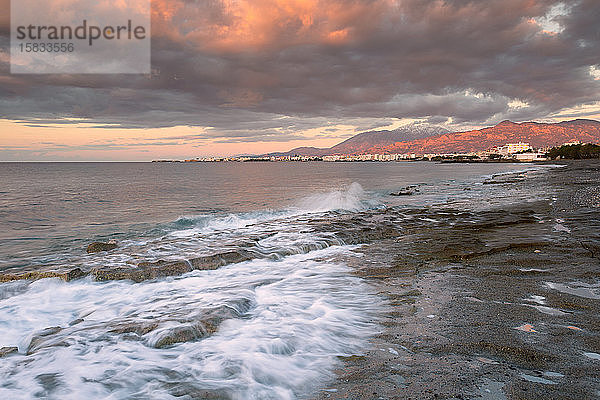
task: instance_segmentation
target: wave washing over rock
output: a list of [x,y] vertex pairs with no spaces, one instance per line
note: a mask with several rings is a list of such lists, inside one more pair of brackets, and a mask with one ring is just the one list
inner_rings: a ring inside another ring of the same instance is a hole
[[[379,330],[372,319],[379,300],[365,282],[353,276],[341,260],[355,256],[349,237],[344,239],[319,226],[334,215],[352,215],[349,211],[365,210],[378,205],[356,183],[347,190],[314,196],[285,211],[229,215],[212,219],[202,216],[181,218],[175,223],[181,227],[160,238],[147,241],[132,240],[114,251],[86,256],[87,264],[54,279],[49,271],[29,272],[11,277],[48,279],[15,281],[0,284],[1,346],[2,354],[0,394],[10,399],[48,398],[52,399],[111,398],[119,399],[152,398],[292,399],[310,394],[319,383],[327,381],[339,357],[360,352],[370,336]],[[132,265],[137,256],[146,260]]]
[[129,279],[136,282],[170,276],[176,276],[195,270],[211,270],[226,265],[259,258],[276,260],[289,255],[306,253],[311,251],[347,243],[329,232],[315,232],[314,224],[322,221],[325,212],[343,213],[363,211],[384,207],[381,203],[367,194],[358,183],[353,183],[348,189],[314,195],[299,201],[297,205],[285,210],[214,216],[205,215],[181,217],[173,224],[177,229],[159,238],[143,241],[127,240],[123,249],[92,255],[80,260],[72,260],[78,264],[39,268],[33,271],[0,274],[0,282],[24,279],[58,278],[69,281],[89,275],[95,280],[100,281]]
[[61,399],[102,398],[109,396],[116,399],[147,398],[181,398],[292,399],[306,393],[314,385],[327,379],[337,356],[355,353],[366,345],[365,339],[378,330],[369,317],[378,300],[364,283],[348,274],[348,267],[322,259],[347,254],[352,248],[332,247],[327,249],[285,257],[278,261],[254,260],[231,265],[215,271],[199,271],[176,278],[136,284],[124,281],[100,283],[85,279],[67,283],[54,279],[39,280],[15,291],[0,303],[0,314],[5,315],[27,315],[27,320],[4,320],[0,346],[18,348],[18,352],[3,359],[0,370],[3,381],[0,391],[4,398],[19,399],[38,397]]
[[0,275],[0,324],[3,333],[0,337],[0,394],[9,399],[47,398],[52,399],[110,398],[119,399],[292,399],[309,397],[333,377],[333,371],[343,357],[359,356],[368,347],[369,339],[380,331],[377,315],[384,302],[367,281],[356,275],[354,267],[362,262],[361,246],[410,235],[412,229],[443,223],[444,212],[432,212],[431,204],[449,204],[471,208],[474,198],[500,202],[513,197],[509,182],[485,186],[480,173],[476,178],[422,183],[415,199],[392,199],[387,190],[366,191],[356,182],[346,188],[304,197],[281,209],[249,212],[186,215],[160,227],[161,235],[130,236],[118,241],[120,246],[109,251],[90,254],[68,253],[47,267],[13,269]]

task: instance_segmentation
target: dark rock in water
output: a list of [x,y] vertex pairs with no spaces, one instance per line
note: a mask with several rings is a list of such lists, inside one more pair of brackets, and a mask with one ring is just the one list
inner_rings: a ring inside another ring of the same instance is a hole
[[63,328],[56,326],[46,328],[36,333],[32,338],[29,344],[27,351],[28,355],[33,353],[43,347],[58,346],[63,346],[68,347],[70,344],[64,341],[64,339],[59,337],[53,337],[54,334],[61,332]]
[[59,278],[67,282],[73,280],[86,276],[87,274],[79,268],[75,268],[68,271],[33,271],[20,274],[4,274],[0,275],[0,282],[6,282],[20,280],[37,280],[47,278]]
[[39,332],[38,332],[37,336],[46,336],[54,334],[59,332],[63,329],[59,326],[54,326],[56,327],[50,327],[46,328]]
[[229,264],[237,263],[249,260],[253,258],[249,253],[238,251],[230,251],[212,255],[195,258],[190,260],[193,268],[197,270],[206,270],[215,269],[221,266]]
[[86,248],[87,253],[92,253],[108,251],[112,250],[118,247],[116,243],[117,242],[111,241],[109,242],[94,242],[89,245],[88,244],[87,250]]
[[27,355],[33,354],[41,349],[45,348],[56,347],[68,347],[73,344],[73,340],[67,340],[63,338],[61,339],[50,339],[46,340],[40,337],[36,337],[35,340],[31,342],[30,346],[27,351]]
[[96,281],[119,280],[132,280],[136,282],[170,276],[175,276],[184,274],[193,270],[212,270],[228,264],[236,263],[252,259],[253,257],[251,253],[238,251],[229,251],[208,256],[194,258],[188,261],[165,261],[161,260],[154,262],[143,262],[138,264],[137,267],[120,267],[110,268],[102,267],[92,269],[90,273]]
[[249,299],[244,299],[235,304],[217,307],[206,313],[201,317],[193,321],[185,321],[186,325],[174,328],[167,331],[161,332],[158,338],[152,341],[151,345],[157,348],[161,348],[170,346],[179,343],[194,341],[207,337],[217,332],[220,326],[225,320],[239,318],[250,309],[252,303]]
[[[142,273],[134,268],[95,268],[91,270],[91,274],[95,279],[97,281],[120,280],[125,280],[129,279],[133,280],[134,275]],[[138,282],[143,279],[137,279]]]
[[192,341],[205,336],[206,334],[200,327],[192,326],[186,326],[170,330],[167,334],[160,338],[153,346],[157,348],[162,348],[178,343],[182,343]]
[[163,277],[180,275],[191,271],[192,268],[188,262],[184,261],[166,262],[160,261],[153,263],[141,263],[136,267],[100,268],[92,269],[91,274],[96,281],[119,280],[132,280],[136,282]]
[[[185,381],[187,377],[183,377],[178,380],[172,379],[163,383],[163,386],[168,389],[170,395],[176,398],[203,399],[201,400],[231,400],[233,396],[224,389],[207,389],[203,387],[198,383]],[[175,371],[169,371],[170,375],[174,375]]]
[[[67,282],[76,279],[92,275],[96,281],[121,280],[131,280],[137,282],[164,277],[181,275],[194,270],[213,270],[225,265],[254,259],[255,255],[249,251],[228,251],[211,255],[194,258],[190,260],[170,261],[143,262],[134,267],[97,267],[87,272],[77,268],[66,271],[34,271],[18,274],[0,274],[0,282],[5,282],[17,280],[34,280],[57,277]],[[96,242],[88,245],[88,252],[108,251],[117,247],[116,243],[109,242],[105,243]]]
[[69,321],[69,326],[73,326],[78,324],[84,321],[84,319],[80,318],[74,320],[70,322]]
[[113,328],[108,332],[121,334],[126,333],[134,333],[141,336],[146,334],[150,332],[158,327],[158,323],[140,323],[130,322],[128,323],[124,323]]
[[395,196],[410,196],[418,193],[419,191],[418,185],[410,185],[400,189],[398,192],[393,192],[388,195]]
[[167,333],[161,336],[154,344],[154,348],[164,348],[179,343],[183,343],[197,340],[208,336],[215,333],[217,331],[220,324],[225,318],[213,317],[200,322],[195,325],[179,327],[171,330]]
[[1,348],[0,349],[0,358],[14,353],[18,352],[18,348],[16,347],[3,347]]
[[68,282],[69,281],[81,278],[86,276],[87,274],[79,268],[75,268],[65,273],[62,277],[63,279]]

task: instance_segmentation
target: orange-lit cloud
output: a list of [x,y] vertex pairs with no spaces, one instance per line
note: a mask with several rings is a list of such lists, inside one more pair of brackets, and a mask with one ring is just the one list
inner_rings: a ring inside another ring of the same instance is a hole
[[356,39],[351,33],[374,28],[385,10],[391,10],[392,2],[385,0],[375,0],[364,2],[336,0],[225,0],[210,3],[204,7],[181,0],[155,0],[153,4],[153,28],[156,35],[168,37],[173,40],[201,48],[216,51],[248,51],[277,48],[294,45],[327,43],[344,44]]
[[[5,150],[16,158],[21,148],[37,148],[38,154],[52,149],[54,156],[67,154],[94,154],[94,158],[156,158],[170,154],[185,156],[283,150],[298,145],[324,145],[342,138],[332,127],[347,126],[344,135],[389,125],[389,120],[414,120],[472,128],[510,119],[515,121],[594,116],[600,114],[600,87],[597,0],[582,0],[566,5],[562,0],[496,0],[476,1],[454,0],[152,0],[152,73],[147,75],[38,75],[16,76],[8,74],[8,19],[0,17],[0,120],[22,121],[0,127]],[[126,0],[100,0],[97,6],[124,5]],[[14,131],[29,139],[15,148]],[[39,145],[52,132],[53,142],[62,146]],[[52,6],[73,0],[48,0]],[[99,138],[79,143],[81,138]],[[0,0],[0,5],[7,5],[10,0]]]

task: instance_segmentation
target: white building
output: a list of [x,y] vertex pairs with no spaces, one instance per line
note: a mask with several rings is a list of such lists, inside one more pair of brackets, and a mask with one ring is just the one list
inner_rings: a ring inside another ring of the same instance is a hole
[[518,143],[509,143],[499,147],[496,149],[497,153],[502,155],[505,156],[525,151],[532,150],[532,148],[529,143],[520,142]]
[[547,159],[546,155],[547,154],[535,152],[537,153],[527,153],[515,154],[514,157],[517,160],[521,162],[545,161],[547,160]]

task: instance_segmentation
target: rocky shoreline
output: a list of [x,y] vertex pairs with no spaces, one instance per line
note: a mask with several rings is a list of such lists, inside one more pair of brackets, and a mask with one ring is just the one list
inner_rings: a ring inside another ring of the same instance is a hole
[[[381,223],[381,221],[371,221],[369,217],[359,213],[342,216],[332,222],[327,215],[315,215],[305,222],[314,234],[315,242],[306,244],[299,248],[282,248],[275,254],[265,253],[258,244],[260,240],[272,236],[271,232],[259,234],[243,243],[237,242],[233,248],[188,258],[157,260],[148,254],[140,255],[141,260],[148,260],[134,263],[129,262],[89,267],[84,263],[54,266],[33,266],[15,271],[0,272],[0,283],[23,280],[33,281],[48,278],[59,278],[66,282],[87,277],[97,281],[130,280],[138,283],[143,281],[180,275],[197,270],[214,270],[227,265],[262,258],[278,258],[344,244],[365,244],[388,238],[396,237],[399,233],[391,223]],[[116,244],[95,242],[89,245],[87,253],[95,253],[104,256],[111,255],[111,251],[117,248]],[[103,250],[88,251],[90,247]]]
[[317,399],[569,399],[596,398],[600,396],[600,192],[600,163],[596,161],[579,161],[528,180],[507,180],[499,184],[544,186],[554,195],[546,201],[517,204],[499,209],[468,213],[458,210],[424,210],[419,216],[439,223],[405,224],[402,234],[396,239],[385,239],[363,247],[353,266],[356,274],[369,281],[387,301],[387,306],[380,316],[382,331],[371,341],[372,347],[364,353],[341,358],[336,380],[318,393]]
[[195,270],[213,270],[225,265],[245,261],[253,258],[249,255],[239,251],[232,251],[194,258],[189,260],[169,261],[160,260],[153,262],[143,262],[133,266],[113,267],[96,267],[85,271],[78,267],[63,267],[58,269],[30,271],[22,273],[10,273],[0,274],[0,282],[5,282],[21,280],[37,280],[47,278],[58,278],[67,282],[85,277],[90,276],[96,281],[121,280],[131,280],[135,282],[141,282],[147,280],[171,276],[177,276]]
[[[256,244],[274,233],[266,226],[234,244],[176,260],[152,259],[147,248],[133,263],[62,266],[0,274],[0,282],[56,277],[69,281],[87,277],[96,281],[127,280],[138,282],[200,270],[210,270],[248,260],[273,259],[344,244],[356,244],[355,256],[338,255],[340,263],[349,266],[377,292],[385,305],[375,318],[380,327],[365,352],[340,356],[336,379],[316,394],[316,399],[580,399],[600,396],[600,162],[586,160],[538,174],[500,174],[482,183],[483,193],[527,193],[534,187],[545,196],[504,206],[460,208],[447,205],[376,208],[358,212],[303,215],[301,224],[286,226],[290,230],[299,225],[312,239],[293,248],[284,246],[268,253]],[[160,331],[154,321],[113,323],[108,333],[157,348],[169,349],[178,344],[201,341],[218,331],[223,321],[244,318],[253,305],[244,301],[233,307],[209,309],[182,327]],[[44,348],[74,343],[63,340],[84,325],[85,313],[61,327],[51,325],[35,333],[21,351],[30,355]],[[95,260],[109,260],[118,250],[100,244],[92,247],[101,251]],[[204,391],[193,398],[231,398],[230,393]],[[15,347],[0,348],[0,357],[11,357],[19,350]],[[28,282],[14,282],[16,290]]]

